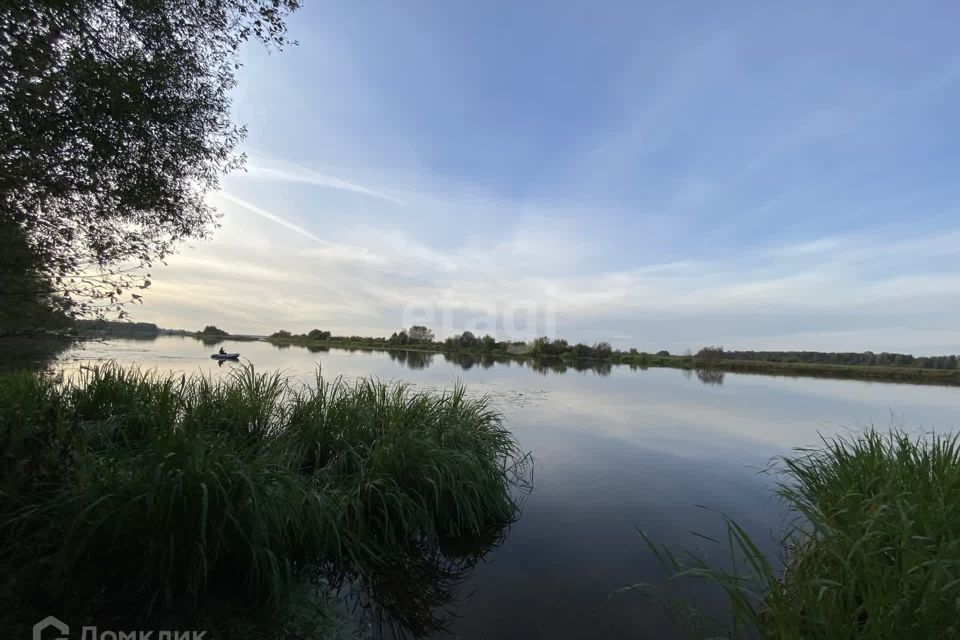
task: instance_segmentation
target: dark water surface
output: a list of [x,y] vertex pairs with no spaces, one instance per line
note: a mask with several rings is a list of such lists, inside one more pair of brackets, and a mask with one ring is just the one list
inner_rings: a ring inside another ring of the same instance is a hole
[[[227,351],[238,351],[260,370],[280,370],[293,377],[310,379],[319,365],[325,376],[374,377],[408,382],[420,389],[444,389],[462,380],[472,393],[489,395],[522,445],[536,456],[534,489],[502,544],[468,574],[457,591],[457,601],[445,609],[453,635],[465,638],[682,638],[652,601],[636,593],[615,594],[627,584],[662,581],[664,574],[637,534],[638,526],[654,539],[678,547],[698,548],[722,561],[722,550],[689,533],[695,531],[714,536],[723,532],[722,513],[734,518],[770,549],[784,517],[770,494],[770,477],[757,473],[773,456],[818,442],[818,433],[830,434],[871,424],[884,427],[900,423],[908,429],[955,430],[960,402],[960,392],[956,388],[732,374],[693,373],[670,369],[632,369],[626,366],[560,371],[518,363],[451,359],[446,356],[334,350],[313,352],[299,347],[278,348],[261,342],[225,342]],[[162,337],[151,341],[115,340],[72,349],[60,358],[59,367],[69,372],[93,361],[115,360],[161,371],[227,373],[232,365],[220,366],[208,356],[217,349],[190,338]],[[705,610],[720,612],[721,601],[711,591],[691,591]]]

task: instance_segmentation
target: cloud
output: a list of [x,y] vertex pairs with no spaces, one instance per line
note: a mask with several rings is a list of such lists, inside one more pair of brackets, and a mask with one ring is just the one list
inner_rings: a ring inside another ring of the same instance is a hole
[[[689,17],[665,8],[654,21],[638,19],[622,32],[600,13],[584,15],[590,37],[570,47],[569,26],[542,12],[520,26],[535,37],[508,39],[477,37],[501,28],[460,2],[445,7],[443,31],[413,11],[382,8],[377,20],[319,2],[290,22],[303,46],[244,66],[237,106],[251,133],[250,171],[228,177],[217,201],[226,215],[213,241],[185,250],[158,272],[141,315],[175,326],[193,317],[227,315],[237,332],[322,327],[345,333],[388,333],[398,328],[410,306],[431,306],[460,330],[473,314],[500,313],[525,305],[556,310],[556,332],[576,341],[615,338],[618,346],[679,350],[715,342],[731,346],[960,351],[953,327],[960,310],[960,228],[956,227],[958,127],[953,126],[959,64],[940,55],[954,43],[948,25],[896,7],[866,16],[862,8],[822,11],[798,5],[785,13],[759,5]],[[906,49],[888,46],[891,41],[923,43]]]
[[255,214],[287,229],[297,234],[314,242],[325,245],[332,246],[332,243],[318,237],[303,227],[290,222],[282,217],[245,200],[239,198],[221,190],[216,195]]
[[403,201],[391,195],[333,176],[320,173],[311,169],[287,162],[278,162],[255,158],[246,165],[246,172],[250,177],[272,180],[295,182],[344,191],[402,205]]
[[[460,323],[451,329],[461,331],[470,317],[490,314],[498,327],[506,310],[529,307],[557,312],[556,332],[575,340],[598,340],[618,336],[618,346],[682,347],[717,342],[740,347],[797,343],[798,338],[808,339],[807,349],[848,339],[847,349],[894,349],[893,344],[875,345],[869,340],[898,333],[884,326],[895,312],[908,308],[927,315],[930,324],[921,332],[901,329],[906,345],[929,351],[932,341],[950,335],[942,324],[960,307],[951,293],[960,289],[960,264],[954,250],[960,229],[906,236],[900,228],[880,228],[854,235],[826,236],[791,245],[760,246],[715,258],[645,263],[637,258],[628,270],[603,267],[604,246],[575,224],[553,224],[535,215],[505,227],[486,245],[435,246],[396,225],[356,226],[345,235],[369,239],[369,248],[320,239],[311,231],[240,197],[224,194],[224,227],[211,244],[182,253],[158,274],[143,316],[176,317],[178,307],[213,323],[221,315],[234,322],[233,331],[268,332],[281,327],[304,331],[317,325],[353,335],[363,327],[381,336],[399,328],[409,307],[434,308],[438,324],[445,313]],[[898,260],[908,260],[925,246],[938,261],[937,269],[908,274],[888,268]],[[231,251],[232,238],[250,236],[254,223],[269,239],[241,252]],[[755,333],[756,323],[779,323],[782,339]],[[857,331],[843,329],[839,317],[860,318],[862,344],[856,344]],[[459,205],[470,210],[474,203],[449,201],[444,206],[455,215]]]
[[826,237],[802,243],[775,247],[769,250],[769,256],[793,257],[806,256],[835,250],[843,244],[843,239],[839,237]]

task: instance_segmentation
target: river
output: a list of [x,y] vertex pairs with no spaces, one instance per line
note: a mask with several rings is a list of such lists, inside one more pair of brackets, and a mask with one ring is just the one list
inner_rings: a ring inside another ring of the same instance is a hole
[[[800,446],[817,445],[820,435],[868,426],[949,431],[956,427],[960,397],[957,388],[837,380],[778,377],[621,366],[576,369],[533,367],[529,363],[455,359],[437,354],[279,348],[263,342],[225,342],[260,371],[278,370],[294,378],[311,379],[319,367],[325,376],[374,377],[407,382],[419,389],[445,389],[462,380],[471,393],[488,394],[525,450],[531,450],[536,460],[533,491],[525,498],[522,515],[495,549],[465,575],[440,613],[455,636],[467,638],[682,638],[653,600],[635,592],[617,593],[624,586],[637,583],[662,584],[664,573],[636,530],[672,547],[698,550],[722,561],[724,549],[690,533],[723,534],[722,513],[736,520],[771,553],[785,516],[771,494],[772,478],[760,472],[772,458]],[[165,372],[228,375],[236,364],[219,365],[208,357],[216,348],[191,338],[162,336],[154,340],[113,340],[74,347],[62,354],[56,366],[69,374],[88,364],[110,360]],[[722,615],[722,602],[710,588],[674,585],[674,597],[694,597],[702,610]]]

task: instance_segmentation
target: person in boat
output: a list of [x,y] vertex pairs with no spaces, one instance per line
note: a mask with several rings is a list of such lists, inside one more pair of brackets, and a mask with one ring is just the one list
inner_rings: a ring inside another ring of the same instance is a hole
[[224,348],[222,346],[219,350],[219,354],[221,355],[225,355],[226,353]]

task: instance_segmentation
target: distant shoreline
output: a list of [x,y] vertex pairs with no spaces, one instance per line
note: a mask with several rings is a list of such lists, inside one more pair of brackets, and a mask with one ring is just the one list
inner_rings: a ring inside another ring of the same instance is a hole
[[779,376],[858,380],[872,382],[907,383],[946,386],[960,386],[960,370],[948,370],[901,366],[868,366],[716,359],[707,360],[690,355],[671,355],[667,356],[642,353],[635,354],[615,352],[608,357],[592,357],[538,356],[520,351],[484,351],[477,349],[449,349],[443,343],[397,345],[335,339],[331,340],[310,340],[297,337],[277,338],[254,336],[208,336],[187,333],[186,335],[200,339],[231,341],[261,341],[276,345],[351,350],[382,351],[410,351],[478,357],[488,357],[499,360],[532,360],[563,363],[580,362],[606,362],[616,365],[693,370],[710,370],[723,372]]
[[[708,347],[693,355],[674,355],[663,351],[653,354],[632,349],[628,351],[614,350],[605,342],[591,347],[584,345],[568,345],[565,341],[540,339],[530,342],[499,342],[488,336],[481,339],[467,333],[440,341],[429,340],[396,342],[397,333],[390,338],[374,338],[358,336],[330,336],[329,332],[310,332],[324,337],[318,338],[281,331],[269,336],[247,335],[232,335],[211,325],[205,328],[215,332],[162,329],[149,323],[90,322],[82,326],[87,337],[149,339],[162,335],[189,337],[211,344],[227,341],[245,342],[262,341],[279,346],[296,346],[305,348],[438,353],[469,357],[532,361],[560,366],[582,364],[624,365],[643,368],[652,367],[794,377],[807,377],[948,386],[960,386],[960,369],[954,356],[916,357],[904,354],[793,352],[772,352],[724,351],[719,347]],[[812,355],[828,359],[864,356],[870,364],[845,364],[799,361]],[[884,358],[902,363],[896,365],[880,364]],[[912,361],[924,362],[927,366],[913,366]]]

